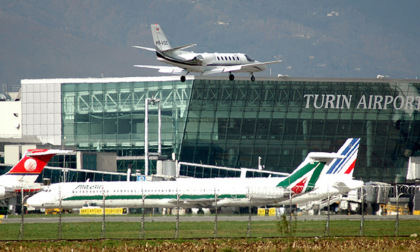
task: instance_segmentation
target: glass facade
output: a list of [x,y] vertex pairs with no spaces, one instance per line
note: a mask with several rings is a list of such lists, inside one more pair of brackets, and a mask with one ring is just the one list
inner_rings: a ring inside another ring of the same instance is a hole
[[[195,79],[182,144],[181,161],[236,167],[258,167],[258,158],[261,157],[266,170],[292,172],[305,158],[308,152],[317,151],[334,152],[338,150],[347,138],[362,138],[354,176],[365,181],[377,181],[392,182],[406,178],[408,156],[419,155],[420,119],[418,115],[420,108],[419,82],[380,80],[375,81],[361,80],[334,80],[274,79],[256,82],[201,79]],[[181,173],[194,173],[182,169]]]
[[[145,99],[152,98],[160,99],[162,128],[162,153],[170,157],[172,152],[179,153],[185,122],[186,113],[191,91],[192,81],[181,83],[177,80],[161,81],[126,81],[116,82],[68,83],[62,84],[62,118],[63,144],[84,151],[108,151],[117,152],[118,156],[144,156],[145,122]],[[157,152],[158,132],[158,105],[149,104],[148,108],[149,124],[149,152]],[[125,172],[129,164],[133,164],[133,169],[143,170],[144,164],[143,160],[135,161],[118,161],[118,171]]]
[[[160,98],[162,109],[162,152],[169,157],[174,152],[181,161],[237,168],[241,167],[257,168],[259,158],[267,171],[291,172],[300,164],[308,153],[314,151],[336,152],[347,138],[362,138],[354,176],[365,181],[402,182],[406,175],[408,157],[419,156],[420,120],[418,113],[420,109],[420,81],[380,79],[374,80],[350,79],[259,78],[254,82],[240,78],[230,81],[225,78],[215,78],[197,77],[184,83],[180,82],[177,77],[140,78],[81,79],[37,80],[22,80],[23,135],[39,135],[42,141],[87,152],[106,151],[117,152],[118,156],[144,156],[144,136],[145,98]],[[149,104],[149,152],[157,152],[158,106]],[[217,176],[213,172],[207,172],[198,167],[185,166],[180,170],[180,174],[204,177]],[[125,172],[129,164],[143,172],[143,160],[118,160],[118,171]],[[232,171],[218,176],[228,176]]]

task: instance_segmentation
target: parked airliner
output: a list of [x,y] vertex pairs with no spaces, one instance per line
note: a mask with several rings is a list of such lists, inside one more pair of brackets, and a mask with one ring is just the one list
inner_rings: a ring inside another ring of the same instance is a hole
[[135,65],[135,67],[158,69],[161,73],[181,74],[180,81],[185,82],[187,74],[191,72],[197,72],[203,75],[222,73],[229,73],[229,78],[232,82],[234,78],[233,72],[247,72],[251,74],[251,81],[255,81],[254,72],[264,71],[267,64],[281,63],[281,59],[277,61],[261,62],[256,61],[247,55],[242,53],[195,53],[191,51],[185,51],[184,49],[195,46],[197,44],[192,44],[172,48],[161,28],[158,24],[152,24],[151,27],[155,48],[152,48],[140,46],[133,46],[137,48],[156,52],[157,58],[160,61],[174,66],[176,67],[143,65]]
[[59,154],[66,154],[72,151],[45,149],[29,149],[25,154],[23,158],[13,167],[5,174],[0,176],[0,199],[3,199],[11,197],[22,191],[22,189],[27,192],[30,191],[38,191],[42,188],[34,183],[39,175],[42,171],[46,165],[54,155]]
[[[307,184],[307,187],[301,187],[298,189],[303,190],[304,193],[300,193],[293,196],[290,202],[290,199],[280,202],[279,204],[297,204],[305,203],[323,199],[348,192],[360,188],[364,185],[363,181],[353,179],[353,174],[360,142],[360,138],[356,138],[352,139],[348,139],[344,145],[340,149],[338,153],[346,157],[342,159],[337,159],[332,162],[327,169],[323,170],[319,178],[315,184]],[[300,184],[306,184],[305,181],[301,181]]]
[[[28,205],[38,208],[51,208],[60,206],[64,209],[80,208],[86,204],[106,205],[108,207],[131,207],[135,208],[144,207],[148,208],[155,207],[164,207],[173,208],[177,206],[187,208],[197,208],[229,206],[237,206],[241,207],[254,206],[275,205],[284,200],[288,199],[290,195],[296,196],[303,193],[307,193],[315,189],[320,175],[327,173],[331,169],[331,164],[338,164],[334,169],[345,170],[351,169],[348,162],[342,162],[336,163],[337,160],[355,160],[358,152],[348,152],[342,151],[338,153],[311,152],[292,174],[284,178],[211,178],[207,179],[185,178],[172,181],[116,182],[87,182],[81,183],[71,182],[54,184],[45,188],[41,191],[27,200]],[[346,150],[353,143],[353,139],[348,139],[341,150]]]

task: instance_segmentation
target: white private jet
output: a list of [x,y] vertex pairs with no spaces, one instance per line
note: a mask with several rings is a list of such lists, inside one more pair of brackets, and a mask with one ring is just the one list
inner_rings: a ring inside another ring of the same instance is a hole
[[157,58],[158,60],[176,67],[143,65],[135,65],[135,67],[158,69],[160,73],[181,74],[180,82],[185,82],[187,74],[191,72],[197,72],[203,75],[222,73],[229,73],[229,78],[232,82],[234,78],[233,72],[247,72],[251,74],[251,81],[255,81],[254,72],[264,71],[267,64],[279,63],[283,60],[264,62],[259,62],[254,60],[247,55],[242,53],[195,53],[191,51],[184,51],[183,49],[189,48],[194,46],[197,44],[193,44],[172,48],[164,33],[158,24],[152,24],[151,27],[155,48],[151,48],[140,46],[133,46],[137,48],[156,52]]
[[[228,206],[237,206],[241,207],[252,206],[277,205],[282,201],[288,199],[290,195],[296,196],[313,190],[322,174],[331,169],[331,164],[335,164],[335,160],[348,159],[355,160],[358,152],[346,152],[336,153],[311,152],[292,174],[284,178],[214,178],[204,179],[188,178],[171,181],[117,182],[87,182],[79,183],[71,182],[54,184],[44,189],[27,200],[28,205],[37,208],[51,208],[60,207],[60,198],[62,209],[81,208],[84,204],[93,205],[103,205],[104,200],[107,207],[125,207],[140,208],[164,207],[173,208],[178,206],[185,208],[202,208]],[[348,161],[336,164],[339,170],[350,170]],[[353,139],[349,139],[340,150],[346,150],[351,143]]]
[[5,174],[0,176],[0,199],[4,199],[9,198],[16,195],[17,192],[21,192],[22,190],[25,192],[32,192],[41,190],[40,186],[34,183],[39,175],[42,171],[46,165],[54,155],[59,154],[65,154],[73,151],[60,150],[36,149],[29,149],[25,154],[23,158],[13,167]]

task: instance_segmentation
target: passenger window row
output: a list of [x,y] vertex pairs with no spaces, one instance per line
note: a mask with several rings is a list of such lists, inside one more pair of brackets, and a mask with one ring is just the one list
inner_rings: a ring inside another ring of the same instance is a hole
[[237,56],[217,56],[217,60],[227,60],[225,61],[229,60],[232,61],[230,60],[235,60],[239,61],[239,57]]

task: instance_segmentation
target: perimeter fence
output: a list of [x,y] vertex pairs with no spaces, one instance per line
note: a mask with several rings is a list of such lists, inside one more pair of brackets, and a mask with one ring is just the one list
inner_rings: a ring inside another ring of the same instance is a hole
[[[103,198],[102,204],[92,208],[82,209],[77,213],[70,213],[52,209],[49,215],[44,214],[26,213],[23,208],[21,216],[11,216],[0,221],[0,240],[91,239],[182,239],[205,238],[248,238],[275,237],[366,236],[376,237],[391,236],[417,236],[420,232],[420,215],[414,210],[420,187],[416,186],[400,185],[391,186],[382,184],[371,184],[365,186],[357,191],[354,196],[349,195],[337,197],[328,194],[326,199],[319,201],[309,209],[299,209],[293,204],[272,208],[263,208],[247,207],[240,209],[240,213],[232,214],[221,214],[221,208],[217,206],[219,195],[215,194],[213,211],[207,214],[184,214],[185,209],[179,207],[180,194],[177,198],[177,206],[169,213],[168,209],[148,209],[143,207],[125,212],[124,208],[112,209],[106,207],[106,194]],[[89,212],[97,215],[80,215],[84,212]],[[314,211],[316,204],[318,210]]]

